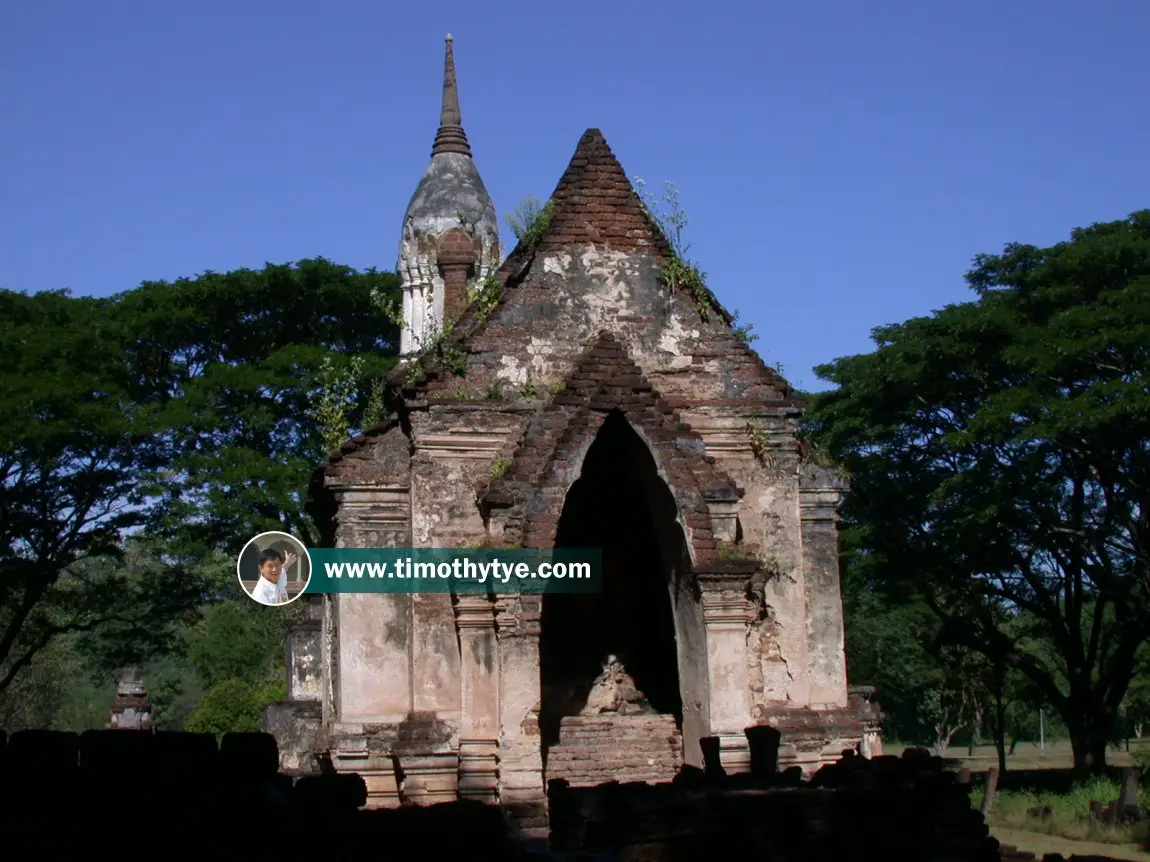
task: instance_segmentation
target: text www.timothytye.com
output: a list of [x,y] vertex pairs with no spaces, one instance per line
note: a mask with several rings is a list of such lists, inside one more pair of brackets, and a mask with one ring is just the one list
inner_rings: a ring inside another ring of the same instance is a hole
[[441,580],[456,579],[482,584],[492,581],[507,584],[513,579],[550,579],[583,580],[592,578],[592,566],[588,563],[540,563],[536,568],[522,562],[512,564],[494,560],[478,563],[472,560],[456,558],[450,562],[421,562],[407,558],[394,561],[390,566],[387,562],[359,563],[325,562],[324,567],[328,578],[356,579]]

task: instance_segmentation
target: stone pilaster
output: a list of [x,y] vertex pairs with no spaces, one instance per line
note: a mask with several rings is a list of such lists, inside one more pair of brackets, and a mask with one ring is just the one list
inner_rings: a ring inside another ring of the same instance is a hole
[[330,700],[326,695],[329,673],[325,640],[324,605],[325,596],[306,596],[300,599],[308,608],[308,616],[290,628],[287,635],[285,649],[287,680],[287,699],[282,702],[265,705],[261,712],[260,730],[275,737],[279,753],[281,771],[298,774],[314,773],[319,770],[318,757],[325,707]]
[[323,620],[316,612],[321,609],[306,597],[302,601],[309,601],[309,617],[294,625],[288,632],[286,643],[286,654],[288,670],[288,701],[321,701],[323,697],[324,674],[323,669]]
[[459,750],[459,797],[493,803],[498,800],[500,715],[498,645],[495,618],[495,604],[488,595],[459,595],[456,600],[455,611],[462,658],[462,701]]
[[500,753],[499,792],[500,802],[525,837],[545,837],[547,829],[547,803],[544,782],[539,714],[541,702],[539,634],[542,596],[521,596],[498,598],[496,616],[499,650],[500,678]]
[[810,704],[812,708],[843,708],[848,703],[842,600],[839,565],[837,509],[845,487],[843,480],[831,471],[814,465],[806,465],[800,475],[800,510],[803,580],[806,588],[809,649]]
[[721,762],[728,774],[748,772],[750,768],[750,751],[744,730],[751,722],[746,640],[747,636],[748,601],[745,594],[745,577],[725,574],[699,574],[702,595],[704,626],[706,634],[711,735],[720,739]]
[[[341,722],[382,723],[401,721],[413,708],[413,676],[410,658],[416,625],[413,616],[413,597],[406,594],[350,594],[333,595],[331,621],[338,624],[337,636],[330,639],[329,649],[334,650],[333,672],[339,670],[332,689],[335,697],[335,716]],[[340,511],[335,545],[340,548],[403,547],[410,543],[410,489],[408,485],[347,485],[332,486]]]
[[326,728],[330,727],[338,720],[340,699],[339,670],[338,662],[339,648],[338,608],[335,595],[321,595],[316,605],[321,621],[321,630],[322,692],[321,725]]
[[405,235],[406,257],[401,260],[402,298],[405,326],[401,328],[401,357],[408,358],[423,351],[433,338],[442,321],[442,279],[439,275],[435,258],[431,251],[419,247],[418,239]]

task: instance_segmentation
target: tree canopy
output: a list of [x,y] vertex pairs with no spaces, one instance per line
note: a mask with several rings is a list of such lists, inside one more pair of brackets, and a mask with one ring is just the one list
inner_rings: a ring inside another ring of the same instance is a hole
[[875,330],[875,352],[840,359],[816,370],[837,388],[815,397],[807,433],[853,477],[844,512],[857,576],[890,593],[917,593],[941,623],[939,642],[966,648],[1022,673],[1064,720],[1071,732],[1077,767],[1090,771],[1104,766],[1105,747],[1134,673],[1136,653],[1150,636],[1150,580],[1146,571],[1150,537],[1150,391],[1146,377],[1150,351],[1150,210],[1124,220],[1075,230],[1069,240],[1045,249],[1013,243],[998,255],[980,255],[966,278],[978,298],[925,317]]
[[399,279],[391,273],[359,272],[318,259],[166,282],[151,282],[107,299],[79,298],[58,291],[32,295],[0,290],[0,312],[7,324],[0,333],[0,389],[8,406],[0,423],[0,693],[55,639],[100,630],[107,659],[127,662],[172,646],[174,624],[220,593],[219,584],[205,574],[204,561],[218,550],[233,560],[248,537],[269,529],[289,529],[309,543],[315,536],[303,508],[308,480],[334,439],[383,410],[376,383],[395,362],[399,332],[380,308],[394,301]]

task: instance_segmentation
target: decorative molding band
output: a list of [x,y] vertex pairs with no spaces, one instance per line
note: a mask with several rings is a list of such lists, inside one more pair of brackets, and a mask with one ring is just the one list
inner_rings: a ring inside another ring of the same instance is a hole
[[[725,455],[735,455],[749,457],[754,457],[754,452],[749,438],[745,432],[741,430],[737,432],[712,432],[700,433],[708,453],[716,456]],[[768,451],[788,454],[797,451],[792,440],[785,434],[768,434],[766,441]]]
[[464,431],[446,434],[433,434],[418,436],[415,442],[416,451],[441,458],[487,458],[498,454],[506,445],[508,438],[507,434],[484,432]]
[[801,521],[835,521],[839,520],[838,507],[843,497],[843,493],[839,489],[826,488],[822,489],[801,490],[799,496],[799,512]]
[[726,584],[721,586],[704,582],[701,586],[704,623],[709,627],[745,627],[747,621],[749,603],[741,585]]
[[401,486],[381,487],[382,486],[339,486],[334,489],[339,507],[337,519],[341,524],[358,524],[396,528],[406,528],[410,518],[410,488]]
[[730,432],[702,432],[700,434],[708,454],[718,457],[736,455],[740,456],[753,457],[753,450],[745,434]]
[[487,595],[472,595],[462,594],[457,597],[455,608],[456,625],[462,635],[466,629],[477,633],[494,632],[496,627],[496,604]]

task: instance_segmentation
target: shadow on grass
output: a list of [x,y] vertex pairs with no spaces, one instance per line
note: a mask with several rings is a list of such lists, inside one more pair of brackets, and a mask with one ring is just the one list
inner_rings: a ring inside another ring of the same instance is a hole
[[[1022,790],[1062,795],[1071,793],[1084,782],[1081,776],[1072,769],[1042,768],[1008,768],[1005,774],[999,776],[999,790],[1016,791]],[[985,776],[986,770],[972,767],[968,761],[955,758],[948,758],[943,761],[952,769],[968,768],[975,777]],[[1118,788],[1121,779],[1122,767],[1108,766],[1104,778]],[[1099,800],[1105,803],[1111,800]]]

